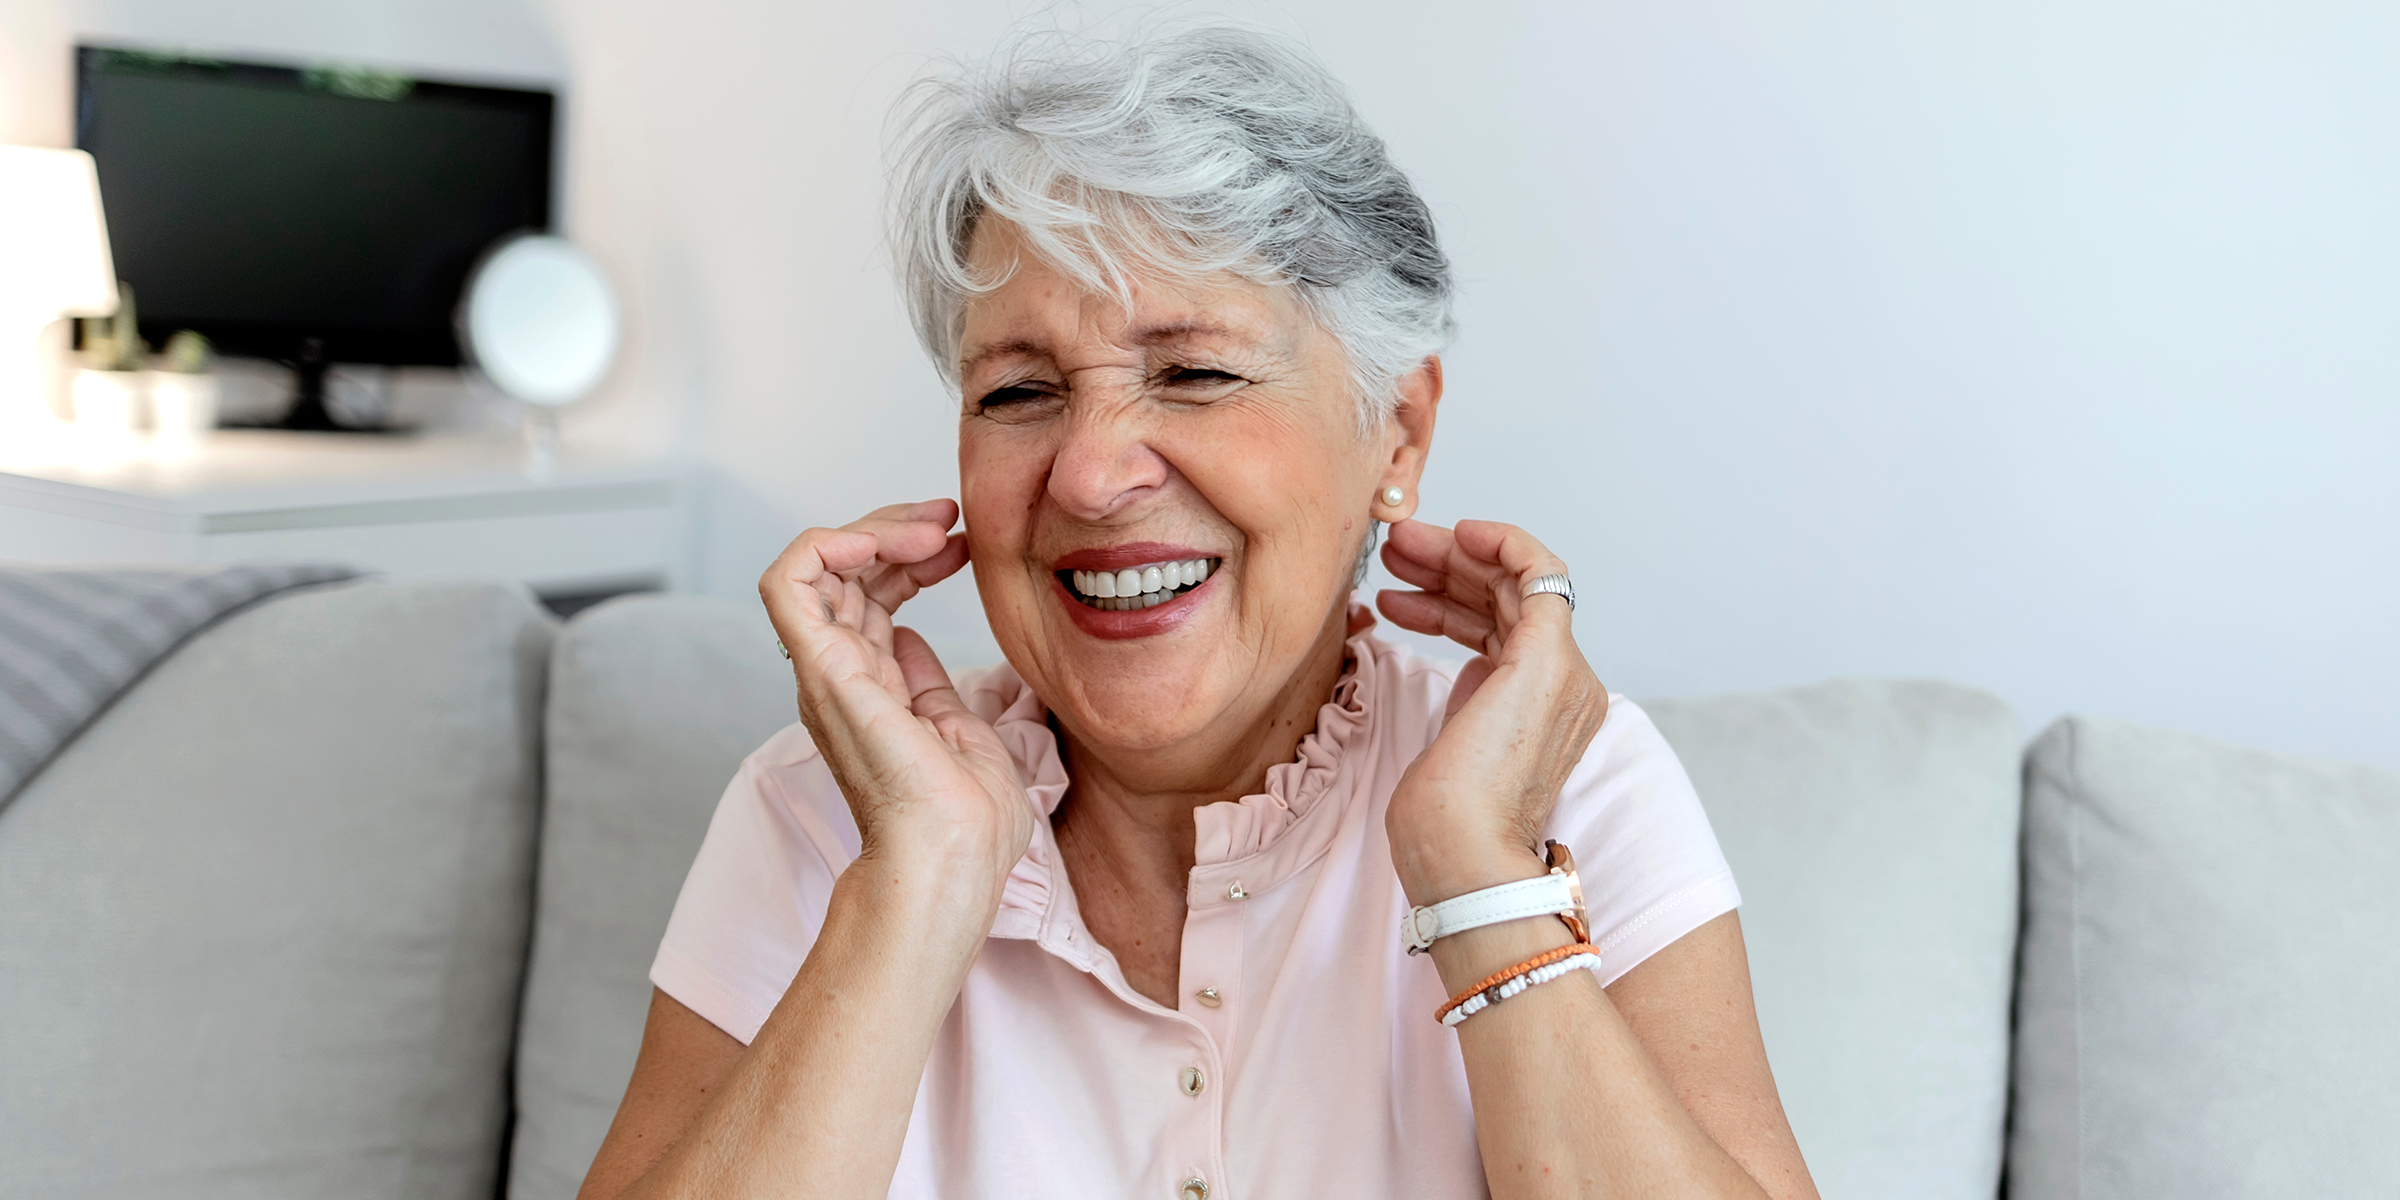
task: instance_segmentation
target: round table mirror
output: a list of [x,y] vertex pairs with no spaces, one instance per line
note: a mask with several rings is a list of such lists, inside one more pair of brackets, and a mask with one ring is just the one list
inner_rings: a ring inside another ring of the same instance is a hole
[[502,242],[487,253],[470,278],[459,318],[462,347],[476,367],[503,393],[530,404],[554,409],[580,398],[596,387],[615,358],[621,327],[614,293],[600,266],[571,242],[552,235],[522,234]]

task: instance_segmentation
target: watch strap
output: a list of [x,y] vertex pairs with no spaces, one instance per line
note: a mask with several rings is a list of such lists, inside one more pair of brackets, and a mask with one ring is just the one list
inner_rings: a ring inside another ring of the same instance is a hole
[[1581,900],[1576,880],[1569,874],[1553,873],[1477,891],[1431,905],[1413,908],[1403,919],[1403,937],[1409,953],[1416,954],[1428,949],[1437,939],[1487,925],[1542,916],[1580,916]]

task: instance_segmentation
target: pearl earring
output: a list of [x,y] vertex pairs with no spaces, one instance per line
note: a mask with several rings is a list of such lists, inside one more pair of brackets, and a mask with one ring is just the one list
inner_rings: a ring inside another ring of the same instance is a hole
[[1396,485],[1384,488],[1381,494],[1382,502],[1389,507],[1399,507],[1405,498],[1405,492]]

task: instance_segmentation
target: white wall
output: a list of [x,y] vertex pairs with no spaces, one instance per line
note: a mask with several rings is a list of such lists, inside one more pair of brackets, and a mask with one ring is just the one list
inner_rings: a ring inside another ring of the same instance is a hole
[[[1539,531],[1577,567],[1585,644],[1611,683],[1637,694],[1709,692],[1856,674],[1945,676],[2001,691],[2031,725],[2072,708],[2400,767],[2400,159],[2400,10],[2381,3],[1854,5],[1833,8],[1733,2],[1440,5],[1312,0],[1236,11],[1307,38],[1335,66],[1436,206],[1466,288],[1426,515],[1512,518]],[[740,595],[792,523],[841,521],[874,504],[952,491],[950,408],[904,335],[876,239],[878,124],[891,94],[932,53],[985,46],[1014,14],[1001,4],[554,3],[551,8],[583,96],[583,233],[643,275],[651,373],[628,384],[654,397],[762,508],[718,525],[713,586]],[[955,646],[975,641],[973,598],[962,582],[917,616]]]
[[[1299,0],[1228,10],[1308,39],[1347,81],[1434,204],[1466,289],[1425,515],[1510,518],[1537,530],[1577,567],[1585,645],[1611,684],[1635,694],[1698,693],[1856,674],[1944,676],[2000,691],[2031,726],[2069,708],[2400,768],[2400,272],[2400,9],[2374,1],[1792,5],[1716,0],[1671,4]],[[954,488],[951,406],[907,339],[878,245],[878,126],[891,94],[934,53],[984,47],[1027,5],[550,0],[541,12],[476,4],[0,3],[0,33],[99,20],[110,32],[283,45],[324,54],[511,72],[555,52],[571,80],[567,221],[621,277],[636,305],[632,356],[582,431],[697,447],[719,465],[706,571],[712,589],[740,597],[789,531]],[[932,593],[913,616],[958,657],[989,654],[964,581]],[[26,126],[19,57],[6,68],[0,138]]]
[[203,52],[248,53],[273,59],[329,59],[421,69],[450,77],[560,81],[565,67],[547,21],[530,0],[0,0],[0,144],[72,146],[72,47],[77,40],[120,40]]

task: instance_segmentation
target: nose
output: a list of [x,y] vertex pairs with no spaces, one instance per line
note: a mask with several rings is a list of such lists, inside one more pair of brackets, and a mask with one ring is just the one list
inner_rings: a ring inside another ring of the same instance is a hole
[[1052,462],[1047,489],[1053,501],[1068,515],[1085,520],[1103,520],[1134,504],[1168,481],[1172,469],[1147,440],[1147,427],[1137,395],[1091,395],[1079,389],[1067,406],[1063,439]]

